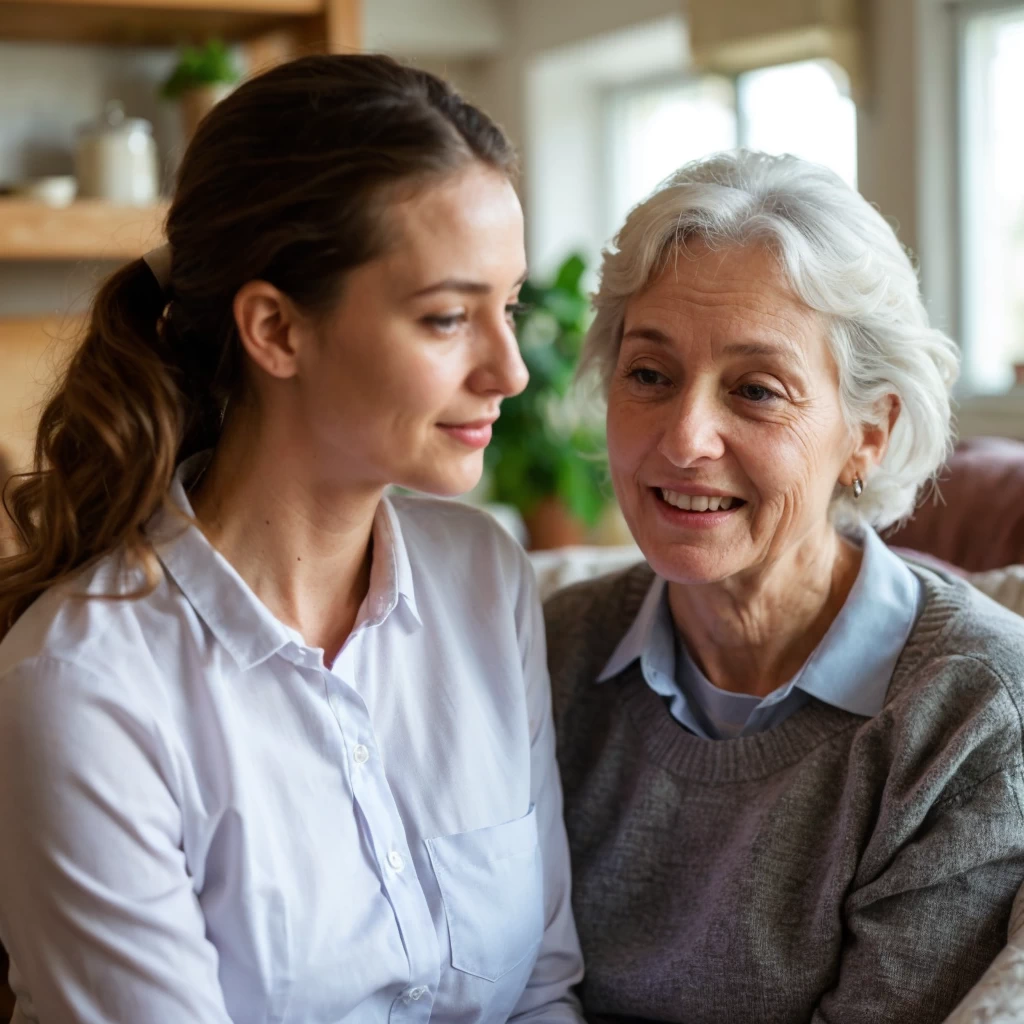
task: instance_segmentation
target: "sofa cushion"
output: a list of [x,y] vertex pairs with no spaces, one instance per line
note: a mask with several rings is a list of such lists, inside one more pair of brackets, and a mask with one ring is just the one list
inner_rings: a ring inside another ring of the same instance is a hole
[[1024,562],[1024,442],[1007,438],[970,438],[959,444],[941,475],[937,494],[926,499],[905,526],[887,534],[886,539],[892,544],[926,553],[969,572],[988,570]]

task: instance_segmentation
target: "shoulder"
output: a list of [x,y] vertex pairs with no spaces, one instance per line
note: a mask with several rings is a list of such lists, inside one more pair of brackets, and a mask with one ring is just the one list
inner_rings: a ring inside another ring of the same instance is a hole
[[181,592],[169,578],[162,576],[153,590],[135,598],[145,580],[142,574],[125,572],[118,556],[108,556],[68,581],[43,593],[18,620],[0,643],[0,703],[9,710],[16,706],[23,717],[50,710],[69,722],[91,707],[105,707],[108,713],[151,722],[165,717],[168,689],[175,674],[169,669],[168,653],[184,656],[191,642],[202,642],[202,628]]
[[486,511],[458,500],[416,495],[395,495],[387,499],[400,525],[403,538],[414,562],[436,567],[448,574],[459,569],[481,568],[486,565],[517,576],[525,571],[529,572],[529,562],[521,545]]
[[597,677],[634,621],[654,578],[654,572],[645,562],[598,577],[574,584],[554,594],[544,605],[549,667],[557,705],[564,706],[571,702],[580,685]]
[[64,785],[69,778],[80,778],[89,765],[115,765],[127,747],[137,751],[162,749],[160,738],[164,733],[162,701],[154,702],[152,689],[138,683],[145,670],[143,646],[132,652],[131,629],[118,627],[117,618],[131,616],[125,602],[84,599],[51,592],[44,595],[22,616],[0,646],[0,774],[30,772],[39,784]]
[[1011,691],[1024,693],[1024,619],[999,604],[964,580],[915,566],[925,590],[924,609],[908,640],[908,654],[919,670],[938,669],[961,660],[967,669],[972,665],[994,679],[1001,680]]
[[636,595],[642,600],[653,580],[653,570],[645,563],[640,563],[590,579],[575,583],[556,592],[544,604],[545,619],[549,635],[566,636],[589,632],[596,628],[604,630],[622,626],[622,633],[630,626],[639,606]]
[[929,759],[947,755],[957,760],[957,788],[984,779],[987,774],[1021,766],[1024,755],[1024,620],[992,601],[965,581],[915,567],[925,588],[926,603],[896,668],[883,716],[895,726],[893,737],[904,758],[914,748]]
[[[0,643],[0,678],[24,661],[37,658],[72,664],[80,664],[84,671],[92,670],[105,674],[110,670],[112,652],[140,640],[139,626],[140,606],[147,598],[135,599],[127,595],[139,590],[145,583],[142,573],[125,571],[118,555],[109,555],[68,580],[48,589],[24,612]],[[168,585],[165,579],[156,589],[166,589]]]

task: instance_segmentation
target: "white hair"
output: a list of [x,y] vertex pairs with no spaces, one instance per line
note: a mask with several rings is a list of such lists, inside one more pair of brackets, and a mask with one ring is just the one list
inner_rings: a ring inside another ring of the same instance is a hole
[[933,479],[950,452],[952,438],[951,389],[960,368],[957,347],[945,334],[929,325],[913,263],[880,213],[830,170],[791,156],[773,156],[742,150],[718,154],[682,167],[631,212],[613,244],[604,253],[599,290],[594,297],[596,316],[587,337],[580,371],[598,370],[607,389],[617,362],[627,301],[648,284],[684,244],[698,241],[712,248],[764,244],[775,254],[792,289],[805,304],[827,317],[830,349],[838,369],[841,407],[848,425],[879,423],[887,394],[897,395],[901,408],[883,460],[864,483],[864,494],[856,502],[847,488],[837,487],[830,511],[838,526],[862,520],[882,529],[910,515],[922,486]]

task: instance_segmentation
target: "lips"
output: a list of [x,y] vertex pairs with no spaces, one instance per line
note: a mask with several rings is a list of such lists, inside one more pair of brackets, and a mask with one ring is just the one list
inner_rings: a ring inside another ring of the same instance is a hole
[[470,449],[478,450],[484,448],[490,443],[492,436],[492,427],[497,417],[493,417],[459,424],[438,424],[439,429],[443,431],[449,438]]
[[443,423],[438,425],[443,429],[462,430],[478,430],[491,427],[498,417],[495,416],[464,423],[451,424]]

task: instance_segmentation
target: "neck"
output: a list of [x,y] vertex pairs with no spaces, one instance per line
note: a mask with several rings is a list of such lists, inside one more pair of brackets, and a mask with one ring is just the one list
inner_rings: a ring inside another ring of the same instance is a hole
[[822,639],[845,602],[859,570],[862,553],[830,527],[819,536],[808,538],[767,565],[712,584],[692,585],[669,583],[668,593],[672,617],[692,656],[710,681],[723,690],[764,697],[793,678]]
[[310,646],[323,648],[326,663],[331,664],[355,625],[358,611],[369,589],[373,519],[382,494],[380,488],[345,489],[318,476],[314,461],[305,454],[309,446],[275,443],[273,438],[261,437],[243,415],[229,419],[208,468],[190,496],[196,518],[208,539],[224,556],[276,618],[299,631]]

